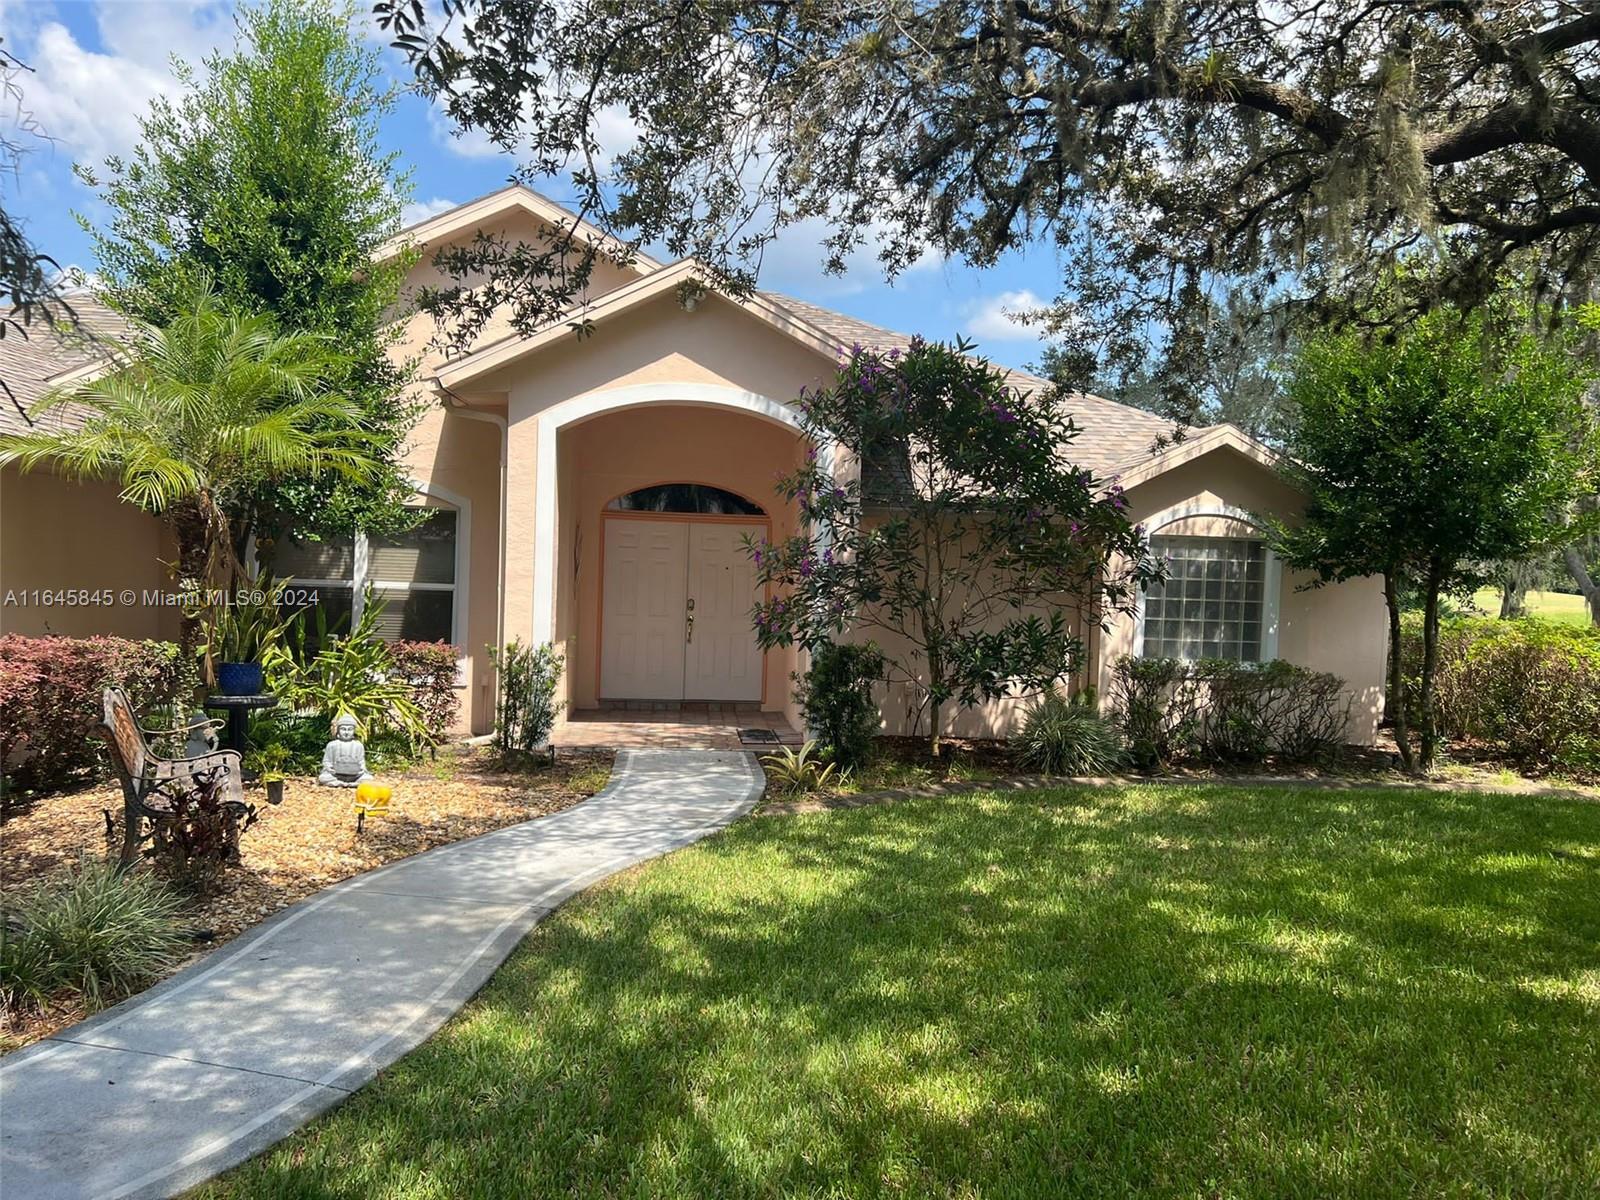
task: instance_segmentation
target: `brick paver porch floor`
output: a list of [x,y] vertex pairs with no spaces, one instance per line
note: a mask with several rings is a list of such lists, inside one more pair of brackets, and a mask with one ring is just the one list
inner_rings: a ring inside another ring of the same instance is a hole
[[710,750],[752,750],[758,752],[775,744],[741,739],[740,730],[768,730],[777,735],[780,744],[799,745],[803,737],[780,713],[759,711],[750,706],[709,702],[630,702],[624,706],[572,710],[551,735],[551,743],[559,749],[581,747],[698,749]]

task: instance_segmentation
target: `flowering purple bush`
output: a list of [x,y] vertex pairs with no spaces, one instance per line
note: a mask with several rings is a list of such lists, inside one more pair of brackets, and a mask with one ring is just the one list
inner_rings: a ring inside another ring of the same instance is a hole
[[812,453],[777,485],[804,518],[801,532],[779,543],[751,542],[749,552],[768,597],[752,612],[758,640],[764,648],[797,644],[816,650],[850,627],[867,630],[885,647],[887,679],[910,688],[927,718],[936,754],[946,706],[968,707],[1001,696],[1043,691],[1079,667],[1085,651],[1080,629],[1065,614],[1130,611],[1141,586],[1158,574],[1141,534],[1127,519],[1124,493],[1069,462],[1074,423],[1055,393],[1023,396],[1007,384],[1005,373],[968,354],[968,344],[942,345],[915,339],[907,351],[876,352],[856,347],[843,357],[832,385],[798,398]]

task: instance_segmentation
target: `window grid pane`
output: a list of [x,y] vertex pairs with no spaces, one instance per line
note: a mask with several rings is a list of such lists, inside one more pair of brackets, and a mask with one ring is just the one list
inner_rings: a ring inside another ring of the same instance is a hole
[[1218,658],[1252,662],[1261,660],[1261,630],[1264,617],[1265,546],[1260,540],[1182,536],[1152,537],[1152,552],[1169,563],[1168,581],[1151,585],[1146,594],[1143,653],[1147,657],[1168,657],[1181,659]]

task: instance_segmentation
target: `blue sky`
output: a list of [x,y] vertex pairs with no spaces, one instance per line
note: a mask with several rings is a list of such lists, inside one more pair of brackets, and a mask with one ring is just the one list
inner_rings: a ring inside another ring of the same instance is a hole
[[[103,216],[93,194],[74,177],[71,165],[125,152],[137,141],[137,118],[156,94],[175,92],[180,86],[168,63],[173,53],[195,64],[211,49],[232,44],[234,28],[231,4],[205,0],[0,0],[0,37],[34,70],[21,78],[22,104],[3,106],[10,133],[29,149],[15,178],[0,178],[7,209],[21,216],[37,245],[64,265],[95,269],[89,240],[70,214],[80,212],[92,222]],[[1044,244],[982,272],[950,261],[921,263],[890,287],[868,253],[843,278],[823,275],[815,230],[791,229],[765,256],[761,284],[883,325],[936,338],[973,337],[985,355],[1018,368],[1036,359],[1041,345],[1035,333],[1003,316],[1053,297],[1058,278],[1054,248]],[[453,137],[448,121],[428,102],[407,93],[383,131],[413,175],[412,215],[424,215],[494,190],[505,183],[512,164],[478,139]],[[405,65],[387,49],[384,60],[397,81],[405,82]],[[51,141],[30,137],[18,124],[29,118]],[[563,197],[559,180],[542,189],[559,202]]]

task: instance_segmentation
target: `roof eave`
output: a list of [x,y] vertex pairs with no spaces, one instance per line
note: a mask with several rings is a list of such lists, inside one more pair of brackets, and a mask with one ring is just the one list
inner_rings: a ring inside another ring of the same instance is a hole
[[1126,491],[1218,449],[1230,449],[1274,472],[1282,471],[1285,460],[1281,454],[1230,423],[1223,423],[1208,428],[1139,463],[1117,473],[1113,481]]

